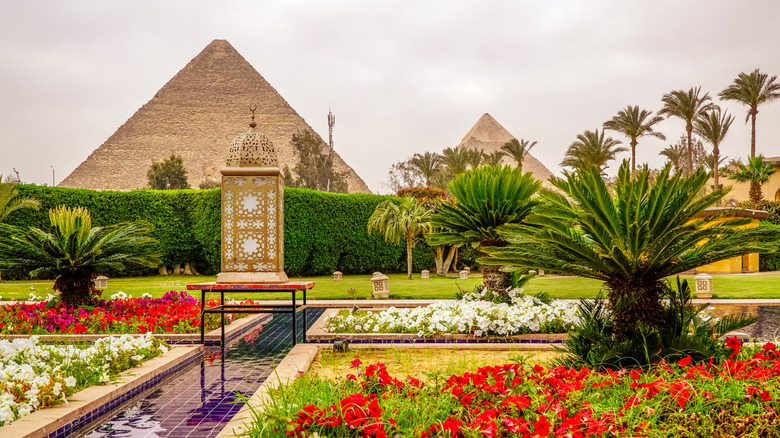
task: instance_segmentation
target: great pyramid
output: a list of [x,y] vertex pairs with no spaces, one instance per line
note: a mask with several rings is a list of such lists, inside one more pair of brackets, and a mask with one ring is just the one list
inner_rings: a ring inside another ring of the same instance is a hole
[[[60,187],[83,188],[103,190],[131,190],[147,186],[147,172],[153,161],[162,161],[174,153],[182,156],[190,185],[196,188],[206,177],[219,178],[219,168],[224,167],[230,142],[239,134],[247,131],[250,117],[249,106],[256,105],[257,131],[265,134],[273,142],[282,168],[286,163],[292,169],[297,162],[297,156],[290,143],[292,134],[302,130],[309,130],[321,139],[305,121],[253,67],[226,40],[214,40],[158,91],[154,97],[143,106],[66,178],[60,183]],[[334,162],[338,171],[346,173],[350,192],[370,193],[368,186],[334,150]]]
[[[464,137],[456,148],[481,150],[487,153],[491,153],[500,150],[503,145],[515,137],[500,124],[489,114],[485,113]],[[551,171],[538,160],[529,153],[523,160],[523,171],[530,171],[535,178],[542,181],[545,187],[550,187],[548,179],[553,175]],[[505,164],[516,165],[516,162],[509,157],[504,157],[502,161]]]

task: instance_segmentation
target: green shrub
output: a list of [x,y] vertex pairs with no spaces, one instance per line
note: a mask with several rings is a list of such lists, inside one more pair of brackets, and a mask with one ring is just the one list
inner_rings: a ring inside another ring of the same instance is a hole
[[[30,185],[18,185],[20,196],[38,199],[42,203],[39,211],[28,209],[18,211],[7,220],[12,225],[37,227],[45,230],[49,229],[48,210],[59,205],[86,207],[92,213],[93,225],[101,226],[144,219],[155,226],[151,236],[159,242],[157,251],[161,253],[163,263],[170,267],[189,262],[202,274],[212,275],[220,271],[220,248],[221,234],[220,217],[221,189],[193,190],[140,190],[125,192],[43,187]],[[377,204],[389,197],[366,194],[336,194],[304,189],[287,188],[285,192],[285,271],[291,276],[325,275],[337,270],[350,274],[366,274],[374,271],[395,272],[405,269],[406,258],[402,244],[387,244],[379,234],[369,235],[366,230],[367,221]],[[414,249],[414,270],[432,269],[435,264],[429,245],[419,242]],[[154,270],[105,273],[110,276],[151,274]]]

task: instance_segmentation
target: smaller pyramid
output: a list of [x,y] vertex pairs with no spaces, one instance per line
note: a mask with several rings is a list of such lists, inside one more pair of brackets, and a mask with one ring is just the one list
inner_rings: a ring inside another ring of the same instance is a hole
[[[492,153],[500,150],[503,145],[516,137],[508,131],[489,114],[485,113],[469,131],[464,137],[456,148],[461,149],[468,149],[481,150],[487,153]],[[553,175],[551,171],[537,159],[528,153],[524,159],[523,166],[523,171],[530,171],[535,178],[542,181],[545,188],[550,186],[548,180]],[[516,162],[509,157],[504,156],[502,163],[515,166]]]

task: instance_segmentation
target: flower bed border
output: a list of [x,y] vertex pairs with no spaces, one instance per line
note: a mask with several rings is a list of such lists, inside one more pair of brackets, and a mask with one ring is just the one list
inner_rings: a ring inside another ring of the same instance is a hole
[[[263,325],[269,323],[273,318],[273,314],[256,314],[237,319],[230,324],[225,326],[225,341],[226,345],[233,341],[258,325]],[[41,342],[78,342],[87,341],[91,342],[108,336],[113,334],[67,334],[34,335],[27,334],[23,335],[0,335],[0,339],[5,340],[22,339],[26,339],[32,336],[38,336]],[[200,332],[188,334],[152,334],[155,338],[166,341],[170,344],[179,345],[191,345],[200,344]],[[217,346],[221,344],[221,329],[217,328],[205,334],[205,346]],[[131,336],[140,336],[140,334],[128,334]]]
[[63,438],[92,423],[134,397],[158,384],[161,380],[203,359],[203,345],[196,346],[180,346],[172,348],[166,353],[150,360],[137,367],[131,368],[120,374],[117,380],[106,385],[91,386],[69,397],[67,404],[61,404],[36,411],[27,416],[21,418],[6,426],[0,427],[0,435],[7,437],[32,438]]
[[[332,343],[338,340],[345,340],[352,344],[477,344],[498,343],[503,344],[507,343],[534,344],[533,349],[545,350],[553,349],[555,344],[561,344],[568,338],[568,334],[554,334],[536,333],[510,336],[506,337],[478,337],[468,334],[444,334],[421,338],[412,333],[331,333],[326,330],[326,319],[329,314],[340,309],[329,308],[317,320],[307,332],[307,338],[309,342]],[[376,311],[384,309],[362,309],[360,310]]]

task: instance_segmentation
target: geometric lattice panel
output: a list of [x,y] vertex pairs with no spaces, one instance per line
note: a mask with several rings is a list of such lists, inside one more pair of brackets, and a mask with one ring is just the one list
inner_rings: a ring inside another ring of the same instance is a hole
[[223,176],[222,193],[222,272],[274,272],[283,267],[283,227],[282,223],[283,213],[280,208],[283,200],[283,190],[279,176]]

